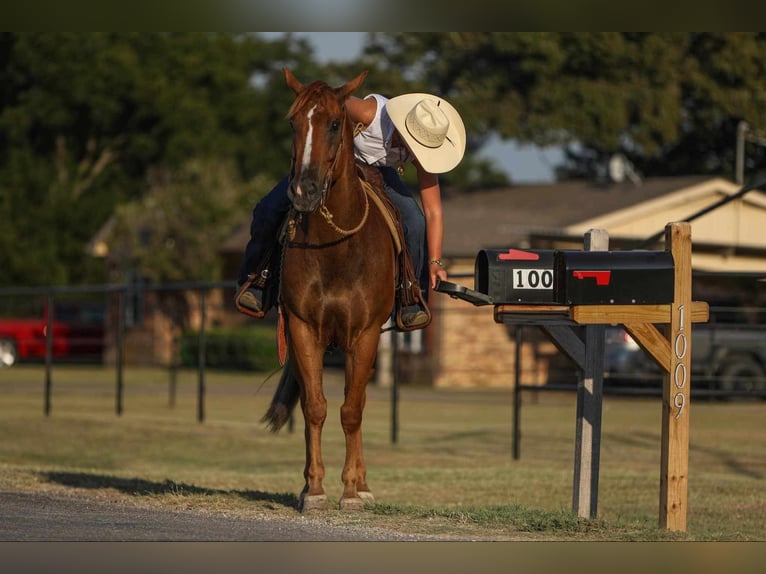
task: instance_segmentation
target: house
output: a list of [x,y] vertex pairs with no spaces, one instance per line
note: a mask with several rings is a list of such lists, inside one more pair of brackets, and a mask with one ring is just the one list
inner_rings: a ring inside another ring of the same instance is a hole
[[[711,206],[720,206],[692,221],[693,264],[697,297],[712,302],[766,304],[765,289],[758,289],[755,279],[766,276],[766,194],[757,189],[727,203],[721,203],[741,190],[736,184],[723,178],[697,177],[646,178],[639,186],[631,182],[600,184],[583,181],[517,186],[450,197],[444,199],[445,234],[444,257],[452,280],[473,289],[474,259],[482,248],[579,249],[583,247],[583,235],[590,229],[605,229],[610,235],[610,249],[664,248],[661,240],[645,244],[645,240],[662,232],[668,222],[685,220]],[[515,344],[506,327],[494,322],[492,307],[474,307],[463,301],[437,295],[431,298],[435,321],[429,328],[428,352],[433,385],[447,387],[508,386],[513,384]],[[526,329],[521,354],[523,384],[542,384],[551,379],[554,365],[560,372],[566,360],[535,328]],[[752,279],[746,286],[722,279],[736,273],[749,274]]]
[[[646,179],[640,182],[604,183],[572,181],[549,184],[522,185],[459,194],[444,190],[443,206],[445,223],[444,259],[451,280],[473,289],[474,260],[482,248],[580,249],[585,232],[595,227],[609,232],[610,249],[632,249],[663,230],[668,222],[686,220],[712,206],[718,207],[695,218],[692,223],[693,259],[697,297],[712,302],[734,300],[766,303],[762,288],[753,293],[752,285],[757,277],[766,277],[766,194],[757,189],[726,203],[741,190],[734,182],[718,177],[683,176]],[[427,329],[400,335],[399,380],[404,383],[450,387],[512,386],[516,346],[506,326],[494,322],[491,306],[479,307],[432,292],[429,299],[434,321]],[[533,330],[526,333],[520,353],[524,367],[522,373],[524,384],[541,384],[550,379],[553,365],[561,358],[553,345]],[[235,279],[249,235],[250,213],[221,247],[225,279]],[[218,297],[216,321],[223,325],[251,320],[235,312],[231,294],[227,292]],[[708,279],[730,276],[735,273],[746,273],[752,279],[746,287],[733,282],[723,289]],[[108,253],[103,233],[92,241],[92,253],[104,256]],[[641,248],[663,249],[661,240]],[[159,323],[144,315],[143,320],[156,328]],[[390,334],[384,336],[383,345],[390,343]],[[152,340],[169,339],[155,334]]]

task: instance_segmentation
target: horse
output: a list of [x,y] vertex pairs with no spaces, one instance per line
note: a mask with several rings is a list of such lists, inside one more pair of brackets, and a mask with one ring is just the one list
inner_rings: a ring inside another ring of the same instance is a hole
[[345,385],[340,420],[345,437],[345,460],[342,472],[343,492],[338,504],[341,510],[356,510],[375,500],[368,486],[362,444],[362,420],[366,397],[366,386],[372,375],[382,327],[391,315],[395,300],[396,252],[387,223],[379,210],[372,206],[357,173],[353,147],[353,127],[343,104],[363,82],[368,72],[363,72],[342,86],[333,88],[321,80],[305,85],[285,68],[285,80],[296,96],[287,115],[293,131],[291,166],[288,191],[291,207],[282,251],[280,291],[280,308],[287,344],[287,361],[270,406],[263,419],[274,433],[285,424],[299,399],[305,423],[305,483],[300,496],[300,512],[327,508],[327,498],[323,485],[325,473],[321,450],[322,429],[327,415],[327,403],[323,389],[323,357],[328,347],[335,346],[345,352]]

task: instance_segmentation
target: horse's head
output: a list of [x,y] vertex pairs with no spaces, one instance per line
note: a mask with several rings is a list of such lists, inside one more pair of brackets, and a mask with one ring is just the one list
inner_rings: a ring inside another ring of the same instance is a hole
[[364,82],[367,72],[362,73],[341,87],[332,88],[320,80],[304,86],[289,70],[284,69],[287,85],[296,93],[296,98],[288,113],[293,132],[292,165],[288,195],[295,209],[301,212],[312,212],[318,208],[335,175],[334,171],[344,153],[353,154],[352,134],[353,129],[346,117],[345,100]]

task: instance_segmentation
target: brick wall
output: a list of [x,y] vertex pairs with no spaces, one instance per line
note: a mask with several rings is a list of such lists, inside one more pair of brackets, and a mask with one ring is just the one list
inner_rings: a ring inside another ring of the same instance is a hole
[[[513,387],[515,375],[515,341],[504,324],[495,323],[493,313],[494,309],[491,305],[476,307],[467,302],[441,294],[433,294],[431,304],[435,322],[428,328],[436,330],[433,352],[435,364],[433,383],[435,387]],[[530,329],[525,329],[521,353],[521,383],[527,385],[544,384],[547,379],[549,356],[558,352],[553,345],[543,340]],[[473,289],[474,282],[472,277],[449,277],[450,281]],[[474,272],[472,266],[450,267],[450,273],[454,275]]]

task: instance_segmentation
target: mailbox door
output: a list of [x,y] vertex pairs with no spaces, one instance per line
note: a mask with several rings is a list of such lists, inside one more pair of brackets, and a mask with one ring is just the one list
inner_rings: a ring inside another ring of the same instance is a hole
[[671,253],[663,251],[613,251],[597,252],[560,250],[556,254],[555,262],[556,276],[556,298],[559,303],[568,305],[589,304],[661,304],[672,303],[674,286],[674,267]]
[[475,290],[490,296],[496,304],[554,304],[554,250],[520,250],[511,248],[503,250],[497,249],[487,249],[479,251],[475,263]]

